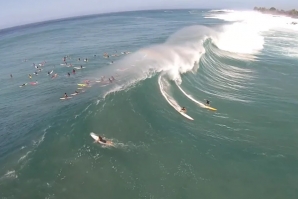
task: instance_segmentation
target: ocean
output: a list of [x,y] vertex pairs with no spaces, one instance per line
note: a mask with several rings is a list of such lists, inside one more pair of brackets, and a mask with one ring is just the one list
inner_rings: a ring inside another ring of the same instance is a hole
[[[23,199],[42,198],[46,199],[103,198],[116,199],[120,198],[181,199],[192,198],[219,199],[268,199],[277,198],[296,199],[298,195],[298,99],[297,87],[298,83],[298,27],[290,23],[298,19],[267,15],[250,11],[218,10],[157,10],[104,14],[57,20],[21,26],[0,31],[1,82],[0,93],[0,199]],[[91,131],[113,142],[113,147],[95,143],[90,135]],[[218,110],[210,110],[205,104],[206,100],[211,101],[210,106]],[[183,106],[187,109],[186,115],[179,112]],[[65,93],[72,98],[61,100]],[[79,95],[70,95],[77,90]]]

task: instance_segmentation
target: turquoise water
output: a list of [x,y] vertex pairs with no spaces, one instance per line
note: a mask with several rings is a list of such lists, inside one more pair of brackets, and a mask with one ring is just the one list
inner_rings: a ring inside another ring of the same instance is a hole
[[[163,198],[288,198],[297,198],[298,170],[298,127],[297,122],[298,48],[297,39],[298,29],[288,24],[291,19],[261,15],[256,17],[256,13],[231,11],[187,10],[150,11],[119,13],[61,20],[18,27],[0,32],[1,81],[0,96],[0,198],[6,199],[33,198]],[[115,147],[105,147],[92,141],[90,131],[113,140]],[[84,92],[68,100],[59,100],[65,92],[70,96],[84,80],[90,80],[91,87],[85,88]],[[37,64],[46,61],[38,76],[33,75],[31,81],[27,76],[35,71],[33,63]],[[83,70],[77,70],[75,75],[71,73],[73,68],[62,65],[64,56],[68,56],[66,61],[75,67],[84,66]],[[96,83],[103,76],[114,76],[116,80],[111,83]],[[177,111],[184,106],[193,120],[189,120]],[[217,111],[210,111],[203,105],[208,98]],[[53,79],[46,73],[52,70],[59,75]],[[105,52],[118,55],[107,59],[102,56]],[[38,80],[38,85],[18,86]],[[125,51],[131,54],[120,54]]]

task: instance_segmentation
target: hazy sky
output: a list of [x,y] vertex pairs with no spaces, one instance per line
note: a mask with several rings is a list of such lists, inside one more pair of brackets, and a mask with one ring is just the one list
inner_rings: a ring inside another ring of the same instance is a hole
[[0,0],[0,6],[1,10],[0,15],[0,29],[34,22],[38,22],[52,19],[56,19],[68,17],[110,12],[136,10],[155,9],[194,8],[192,9],[201,8],[215,8],[246,9],[250,9],[256,6],[263,6],[268,7],[274,6],[278,8],[287,9],[298,8],[298,0],[6,0]]

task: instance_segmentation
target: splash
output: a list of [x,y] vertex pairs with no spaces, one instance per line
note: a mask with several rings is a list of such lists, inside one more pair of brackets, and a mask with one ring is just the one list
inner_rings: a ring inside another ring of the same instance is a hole
[[[297,36],[298,27],[292,24],[292,22],[298,22],[298,19],[294,19],[289,17],[283,16],[279,16],[267,14],[263,14],[259,12],[253,11],[245,11],[221,10],[216,10],[208,13],[204,18],[210,18],[219,19],[228,22],[230,24],[219,27],[219,34],[213,38],[214,42],[219,49],[235,53],[250,54],[255,54],[260,52],[264,47],[265,41],[264,37],[269,35],[271,31],[281,31],[286,32],[290,34],[294,32]],[[292,54],[296,54],[292,47],[287,49],[294,52]],[[280,52],[285,51],[285,49],[281,49]],[[295,44],[297,42],[291,41]]]

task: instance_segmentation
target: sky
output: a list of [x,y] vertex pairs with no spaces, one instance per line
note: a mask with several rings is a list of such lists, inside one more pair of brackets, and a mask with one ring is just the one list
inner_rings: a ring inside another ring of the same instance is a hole
[[204,8],[243,9],[251,9],[255,6],[274,7],[286,10],[296,8],[298,11],[298,0],[7,0],[0,0],[0,6],[1,10],[0,15],[0,29],[31,23],[76,16],[105,13],[112,12],[125,11],[159,9],[177,9],[181,8],[196,9]]

